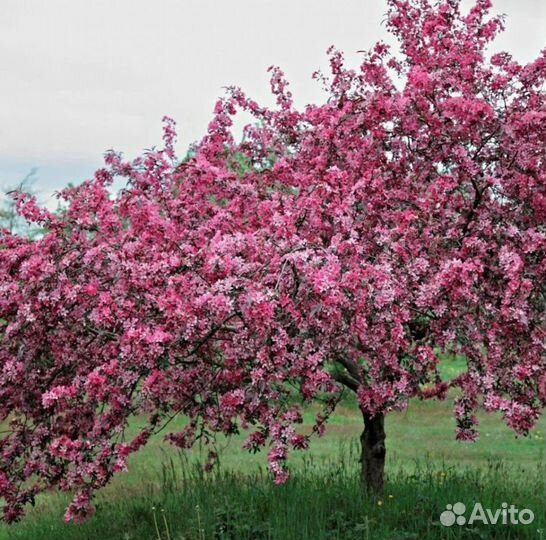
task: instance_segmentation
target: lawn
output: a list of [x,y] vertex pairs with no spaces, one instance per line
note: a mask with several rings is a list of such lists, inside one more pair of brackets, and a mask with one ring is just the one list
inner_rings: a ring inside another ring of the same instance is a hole
[[[274,540],[367,539],[377,540],[474,538],[479,539],[544,538],[544,435],[546,425],[544,421],[527,437],[516,438],[497,415],[479,413],[481,439],[474,443],[455,442],[452,396],[444,402],[413,400],[405,411],[391,413],[387,418],[387,482],[384,497],[379,500],[368,499],[360,490],[358,482],[358,440],[363,422],[352,398],[345,399],[331,420],[325,436],[313,439],[310,451],[293,453],[289,461],[293,476],[285,486],[277,486],[267,477],[265,453],[250,454],[240,449],[244,434],[219,440],[220,468],[212,474],[203,473],[200,465],[207,450],[199,447],[183,453],[164,443],[161,436],[154,438],[144,450],[131,458],[129,472],[119,475],[112,484],[97,496],[97,514],[85,525],[64,525],[62,515],[68,499],[66,494],[53,493],[42,496],[21,523],[0,528],[0,540],[150,540],[160,538],[195,540],[223,540],[268,539]],[[495,510],[504,502],[533,510],[536,520],[530,525],[484,525],[444,527],[439,523],[439,516],[446,506],[461,501],[471,508],[476,501]],[[461,370],[461,360],[443,362],[444,375],[452,376]],[[311,408],[305,411],[304,429],[310,430],[315,410]],[[130,428],[137,431],[137,421]]]

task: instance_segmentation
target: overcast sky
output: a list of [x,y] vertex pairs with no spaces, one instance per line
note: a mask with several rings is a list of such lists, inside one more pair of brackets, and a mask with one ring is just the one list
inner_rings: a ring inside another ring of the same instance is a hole
[[[161,119],[166,113],[178,121],[180,154],[204,133],[216,98],[223,93],[222,86],[236,84],[260,102],[270,103],[267,67],[273,64],[283,67],[299,105],[323,100],[323,94],[311,75],[318,67],[326,68],[325,51],[332,43],[345,52],[348,63],[358,65],[357,50],[369,48],[378,39],[389,39],[381,22],[387,7],[384,0],[119,0],[2,0],[0,16],[0,67],[2,75],[0,98],[0,186],[14,185],[34,167],[38,168],[36,186],[43,200],[51,202],[51,191],[89,177],[101,165],[103,152],[111,147],[133,158],[144,149],[161,143]],[[542,0],[495,0],[495,11],[507,14],[507,29],[494,48],[510,50],[519,61],[531,61],[546,44],[546,2]]]

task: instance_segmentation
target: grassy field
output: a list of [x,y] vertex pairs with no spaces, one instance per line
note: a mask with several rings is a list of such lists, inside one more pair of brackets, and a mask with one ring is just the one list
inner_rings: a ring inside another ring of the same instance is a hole
[[[97,496],[97,514],[85,525],[64,525],[62,517],[68,498],[65,494],[52,493],[42,497],[21,523],[0,527],[0,540],[149,540],[163,538],[174,540],[302,540],[503,539],[545,539],[544,420],[527,438],[516,438],[497,415],[480,414],[480,440],[475,443],[455,442],[451,399],[441,402],[412,401],[406,411],[389,415],[386,422],[388,453],[386,490],[382,500],[369,500],[361,491],[358,482],[358,440],[362,427],[361,418],[354,403],[348,398],[336,412],[324,437],[313,439],[310,451],[293,453],[290,462],[293,477],[283,486],[277,486],[267,477],[265,453],[253,455],[241,450],[242,435],[219,441],[220,468],[212,474],[203,473],[200,464],[207,450],[198,448],[184,453],[175,450],[157,437],[139,454],[132,457],[129,472],[121,475]],[[443,527],[438,520],[446,505],[461,501],[468,507],[467,518],[476,501],[495,511],[503,502],[534,511],[535,519],[531,525],[483,525]],[[446,374],[460,370],[459,363],[445,363]],[[306,411],[304,428],[310,429],[314,411]]]

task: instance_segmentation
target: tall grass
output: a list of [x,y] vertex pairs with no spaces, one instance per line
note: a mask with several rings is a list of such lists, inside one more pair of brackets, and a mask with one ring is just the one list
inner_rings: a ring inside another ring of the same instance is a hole
[[[410,467],[389,470],[385,492],[381,499],[371,499],[362,491],[358,481],[356,440],[341,446],[329,462],[306,458],[286,485],[276,486],[263,469],[245,473],[220,469],[212,473],[204,473],[199,463],[188,459],[184,454],[166,456],[157,482],[148,484],[135,495],[111,500],[99,499],[96,515],[84,525],[65,525],[59,518],[66,500],[59,498],[48,501],[48,512],[42,508],[19,524],[1,529],[0,539],[21,540],[313,540],[414,540],[494,539],[505,540],[544,539],[544,468],[537,465],[535,473],[525,475],[504,463],[492,460],[479,468],[461,469],[454,465],[418,460]],[[532,510],[536,520],[531,525],[484,525],[443,527],[438,520],[446,505],[461,501],[470,509],[477,502],[492,509],[500,508],[503,502]]]

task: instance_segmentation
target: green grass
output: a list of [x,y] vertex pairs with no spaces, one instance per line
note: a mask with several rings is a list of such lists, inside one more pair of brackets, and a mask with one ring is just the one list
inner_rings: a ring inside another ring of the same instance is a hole
[[[202,540],[357,540],[520,539],[541,539],[538,529],[544,529],[542,470],[538,468],[522,480],[501,464],[491,462],[481,468],[463,470],[453,467],[440,467],[430,462],[418,462],[412,471],[390,471],[384,496],[380,501],[366,498],[359,486],[355,469],[355,447],[341,448],[335,462],[318,465],[311,458],[298,470],[287,484],[277,487],[263,473],[257,472],[246,474],[220,471],[213,475],[205,475],[183,458],[164,463],[156,485],[148,484],[145,491],[113,498],[101,496],[96,517],[82,525],[64,525],[59,518],[63,505],[61,500],[52,499],[27,520],[5,531],[3,538],[43,540],[75,540],[90,539],[148,540],[167,537],[167,526],[171,539]],[[490,509],[500,508],[504,501],[521,508],[531,508],[537,517],[532,525],[475,525],[466,527],[444,528],[439,522],[439,516],[446,504],[462,501],[470,509],[477,500]],[[155,529],[154,515],[157,521],[159,537]]]
[[[11,526],[0,526],[0,540],[150,540],[159,538],[155,530],[153,506],[162,538],[167,538],[164,521],[168,522],[171,540],[261,540],[306,540],[491,539],[544,539],[544,478],[545,420],[526,438],[517,438],[503,423],[499,415],[479,414],[481,439],[475,443],[456,442],[451,397],[446,402],[413,400],[406,411],[391,413],[387,418],[387,481],[384,499],[379,503],[363,495],[358,482],[358,438],[362,429],[362,420],[353,398],[346,399],[332,417],[325,437],[313,439],[309,452],[294,452],[289,459],[293,477],[283,486],[275,486],[266,473],[266,453],[250,454],[240,449],[245,434],[217,440],[221,468],[212,475],[202,473],[200,466],[208,448],[198,448],[182,453],[155,437],[144,450],[131,458],[129,472],[118,476],[109,486],[98,494],[96,516],[83,525],[65,525],[61,520],[68,500],[67,494],[51,493],[41,497],[22,522]],[[470,510],[476,501],[492,509],[500,508],[502,502],[533,510],[536,520],[529,526],[505,525],[443,528],[439,523],[439,516],[447,503],[464,502]],[[443,374],[451,379],[464,367],[464,360],[457,358],[442,363]],[[305,411],[303,430],[310,430],[316,409],[310,408]],[[136,432],[140,422],[136,419],[129,431]],[[182,419],[172,429],[184,425]]]

